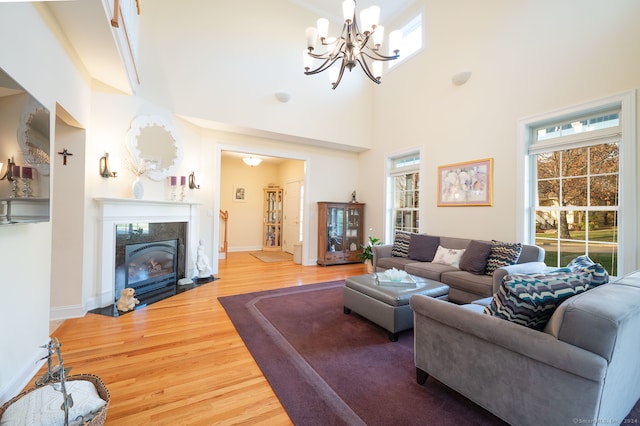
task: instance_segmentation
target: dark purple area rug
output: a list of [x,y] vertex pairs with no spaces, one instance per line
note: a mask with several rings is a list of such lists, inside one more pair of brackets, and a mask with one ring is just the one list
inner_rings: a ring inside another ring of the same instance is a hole
[[[218,298],[234,325],[293,422],[297,425],[467,425],[497,425],[503,422],[479,406],[430,377],[424,386],[417,385],[413,357],[413,331],[400,333],[398,342],[391,342],[386,331],[356,314],[344,315],[342,300],[343,280]],[[630,413],[637,419],[640,414],[640,403]]]

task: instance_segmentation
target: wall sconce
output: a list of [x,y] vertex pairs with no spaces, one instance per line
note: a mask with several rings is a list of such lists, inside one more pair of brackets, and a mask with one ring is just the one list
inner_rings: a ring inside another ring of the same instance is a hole
[[461,72],[454,75],[453,75],[452,79],[452,83],[457,86],[460,86],[466,83],[470,78],[472,74],[470,71],[464,71],[466,72]]
[[105,153],[100,159],[100,167],[99,171],[101,176],[106,178],[113,177],[117,177],[117,170],[112,170],[118,168],[117,161],[113,161],[113,164],[110,164],[109,159],[109,154]]
[[[5,173],[0,179],[0,180],[4,180],[6,179],[9,181],[14,181],[12,172],[13,170],[13,166],[15,166],[15,161],[14,163],[13,158],[11,158],[7,160],[7,169]],[[0,173],[1,173],[3,165],[3,163],[0,163]]]
[[195,175],[193,171],[192,171],[189,177],[188,185],[190,189],[200,189],[200,185],[196,185],[195,180]]
[[245,164],[252,167],[259,165],[262,161],[262,159],[256,157],[250,156],[246,157],[245,157],[242,159]]

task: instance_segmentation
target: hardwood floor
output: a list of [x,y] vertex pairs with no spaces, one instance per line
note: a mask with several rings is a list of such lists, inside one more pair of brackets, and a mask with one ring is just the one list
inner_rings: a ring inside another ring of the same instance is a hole
[[290,425],[290,420],[219,303],[216,297],[335,280],[364,273],[363,264],[324,267],[299,265],[292,262],[265,263],[246,253],[229,253],[227,260],[220,260],[218,280],[117,318],[93,314],[77,319],[66,320],[52,333],[63,344],[62,351],[65,366],[72,367],[71,374],[88,373],[99,375],[110,391],[111,398],[106,425],[213,425],[247,424]]

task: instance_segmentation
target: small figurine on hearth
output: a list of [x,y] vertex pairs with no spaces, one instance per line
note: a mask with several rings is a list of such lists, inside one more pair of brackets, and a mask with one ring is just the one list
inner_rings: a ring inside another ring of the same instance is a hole
[[197,249],[196,266],[198,273],[198,278],[202,279],[211,278],[211,268],[209,264],[208,258],[205,253],[204,243],[201,239]]

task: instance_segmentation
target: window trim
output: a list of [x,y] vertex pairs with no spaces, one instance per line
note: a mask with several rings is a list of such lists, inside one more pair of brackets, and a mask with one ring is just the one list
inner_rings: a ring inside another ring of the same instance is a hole
[[516,237],[525,244],[535,244],[535,220],[531,210],[535,208],[534,178],[533,174],[535,157],[529,154],[529,148],[533,140],[533,129],[547,123],[569,119],[573,117],[618,108],[620,109],[621,132],[620,151],[620,197],[618,207],[619,240],[618,269],[621,274],[627,274],[637,269],[638,258],[637,237],[637,184],[636,180],[637,160],[636,144],[637,134],[637,124],[636,89],[607,97],[520,119],[517,126],[517,151],[516,168],[517,172],[516,209]]
[[401,47],[400,53],[400,57],[394,61],[389,62],[386,64],[387,72],[394,70],[400,65],[414,56],[425,49],[425,41],[424,18],[424,12],[421,11],[414,15],[401,25],[399,26],[398,30],[402,31],[403,35],[403,40],[405,36],[404,31],[412,23],[419,18],[419,26],[421,34],[421,44],[419,48],[412,52],[407,54],[403,55],[403,51]]
[[[424,155],[422,147],[413,147],[405,150],[392,153],[385,155],[385,182],[384,223],[383,241],[393,241],[394,233],[393,213],[394,207],[394,191],[393,180],[395,176],[416,171],[419,173],[421,180],[424,175]],[[399,168],[393,168],[394,161],[401,158],[410,156],[417,155],[420,159],[419,165],[414,166],[410,166]],[[424,211],[423,196],[424,190],[421,190],[418,198],[418,214],[421,219]]]

